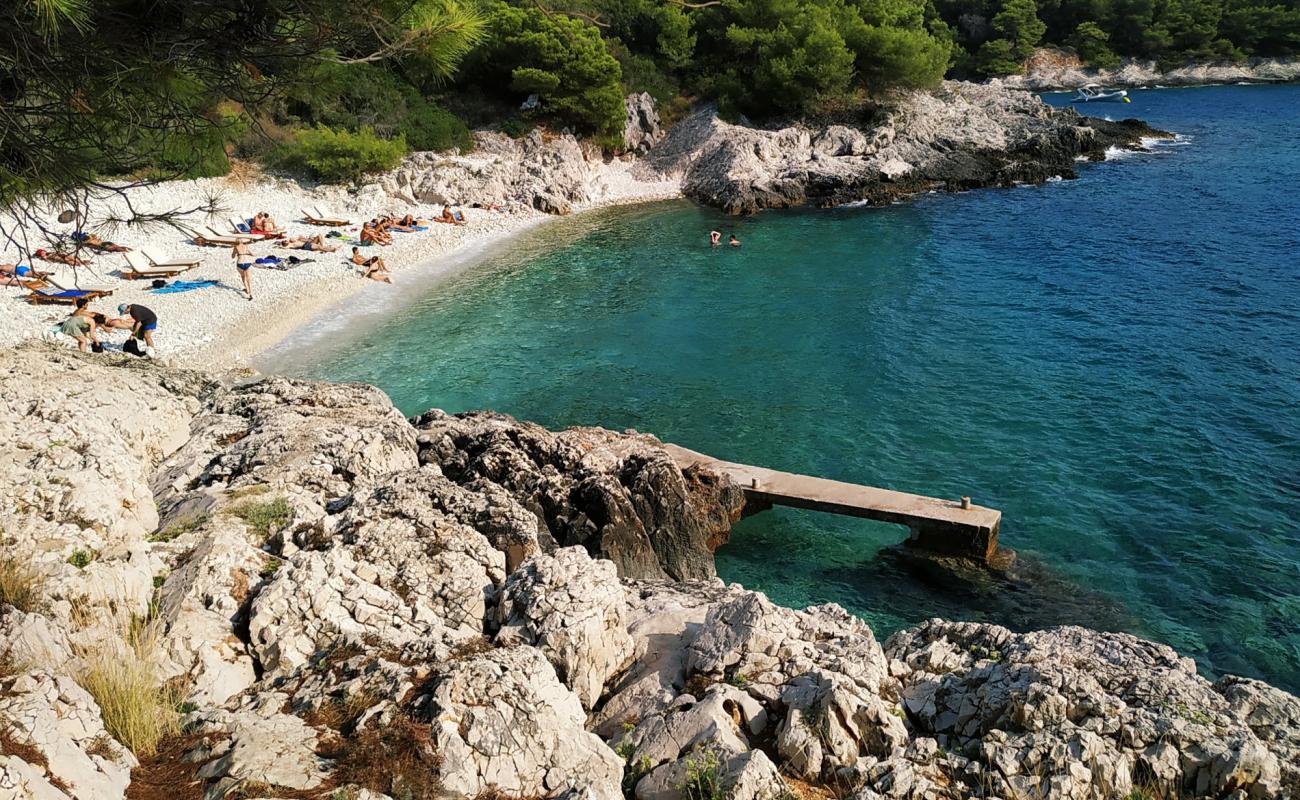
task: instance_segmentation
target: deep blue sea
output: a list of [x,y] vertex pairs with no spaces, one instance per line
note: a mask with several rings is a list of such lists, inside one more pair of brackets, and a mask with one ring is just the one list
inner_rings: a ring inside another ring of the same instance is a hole
[[[554,427],[582,424],[636,428],[726,459],[945,497],[967,494],[1004,512],[1002,542],[1021,555],[1022,575],[1015,583],[954,584],[917,574],[890,548],[907,536],[902,528],[781,508],[743,521],[718,556],[719,573],[791,605],[836,601],[866,618],[881,635],[935,615],[1000,622],[1018,628],[1074,623],[1131,631],[1193,654],[1207,674],[1242,673],[1300,689],[1300,130],[1300,85],[1136,91],[1132,105],[1096,104],[1085,112],[1137,116],[1180,135],[1178,143],[1080,168],[1080,180],[923,198],[893,207],[771,212],[738,220],[680,201],[602,212],[555,223],[490,252],[472,268],[434,287],[398,286],[404,301],[381,318],[274,353],[266,366],[300,375],[375,382],[406,412],[495,408]],[[710,249],[706,235],[712,227],[739,236],[744,247]]]

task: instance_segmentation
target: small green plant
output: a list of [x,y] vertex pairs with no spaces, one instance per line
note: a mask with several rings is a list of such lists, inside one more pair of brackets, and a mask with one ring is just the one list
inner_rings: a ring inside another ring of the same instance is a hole
[[1122,800],[1157,800],[1156,796],[1150,789],[1139,787],[1134,787]]
[[0,603],[13,606],[24,612],[39,611],[44,601],[44,590],[45,576],[24,563],[7,558],[0,561]]
[[243,521],[263,543],[275,531],[287,524],[292,518],[292,510],[285,498],[277,497],[266,502],[247,501],[231,508],[229,512]]
[[680,788],[687,800],[725,800],[726,795],[719,756],[713,749],[705,748],[697,751],[686,759],[686,781]]
[[77,549],[68,557],[67,562],[78,569],[85,569],[94,559],[96,554],[93,550]]
[[749,681],[743,673],[738,672],[732,675],[728,680],[729,684],[735,687],[743,690],[749,685]]
[[625,741],[615,748],[615,752],[626,762],[622,782],[622,790],[625,797],[632,798],[635,793],[635,788],[642,778],[650,772],[654,766],[648,756],[636,757],[636,747],[631,741]]
[[169,542],[184,534],[194,531],[209,521],[211,517],[208,513],[199,513],[185,516],[165,528],[161,529],[148,537],[147,541],[151,543]]
[[276,574],[283,564],[280,559],[272,557],[266,563],[259,572],[259,576],[264,580],[268,580]]
[[153,586],[155,590],[161,589],[164,584],[169,573],[166,569],[163,572],[158,574],[153,577]]

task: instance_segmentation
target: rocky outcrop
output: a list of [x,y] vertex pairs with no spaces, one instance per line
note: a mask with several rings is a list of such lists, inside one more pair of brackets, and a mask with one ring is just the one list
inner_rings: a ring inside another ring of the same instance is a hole
[[[96,450],[120,479],[82,499],[77,523],[47,518],[51,505],[11,506],[0,554],[9,570],[0,601],[0,791],[5,797],[122,800],[129,781],[200,788],[208,800],[259,796],[473,798],[485,796],[661,800],[778,800],[798,791],[857,798],[1116,798],[1140,790],[1158,796],[1281,798],[1300,797],[1300,698],[1257,681],[1227,676],[1212,684],[1170,648],[1128,636],[1068,627],[1019,634],[994,625],[932,621],[880,642],[866,623],[833,604],[794,611],[701,570],[684,581],[725,533],[739,502],[736,488],[712,475],[680,472],[651,436],[589,429],[553,433],[497,414],[427,414],[408,422],[375,389],[301,381],[183,375],[159,366],[33,348],[0,355],[10,397],[76,400],[77,429],[137,437],[136,445]],[[185,734],[166,743],[167,757],[140,763],[113,737],[116,723],[74,679],[88,644],[120,636],[102,621],[118,614],[121,590],[83,597],[68,611],[63,586],[47,589],[8,566],[21,557],[58,571],[40,552],[44,536],[60,554],[70,525],[113,517],[143,486],[152,487],[157,506],[114,524],[116,541],[89,566],[157,588],[142,612],[159,637],[157,652],[138,659],[187,693]],[[114,396],[79,398],[76,386],[125,384],[147,388],[170,421],[126,425]],[[68,424],[50,403],[22,429],[33,443]],[[0,461],[0,480],[26,479],[31,462]],[[839,150],[860,147],[849,133],[837,132]],[[135,526],[156,514],[160,527],[143,533]]]
[[654,437],[579,427],[558,433],[496,413],[484,412],[450,416],[435,410],[415,419],[421,463],[436,464],[449,479],[476,490],[494,486],[504,490],[545,523],[547,538],[562,546],[582,545],[591,553],[612,561],[623,577],[691,579],[714,575],[712,552],[727,540],[730,526],[738,517],[744,501],[741,491],[731,482],[697,469],[680,470]]
[[647,157],[646,168],[680,177],[686,196],[736,214],[796,205],[833,205],[861,201],[879,205],[929,189],[955,191],[1020,183],[1040,183],[1054,176],[1074,177],[1077,157],[1101,159],[1109,147],[1138,147],[1143,137],[1164,135],[1133,119],[1115,123],[1080,115],[1072,110],[1051,108],[1035,97],[994,86],[949,82],[933,93],[915,92],[899,97],[880,110],[877,123],[862,131],[837,125],[817,130],[798,125],[774,131],[724,122],[713,108],[702,108],[676,126]]
[[1243,83],[1280,83],[1300,80],[1300,59],[1254,58],[1237,62],[1193,63],[1170,69],[1160,69],[1155,60],[1125,59],[1118,67],[1107,69],[1088,68],[1073,51],[1057,48],[1041,48],[1026,62],[1024,74],[997,79],[996,83],[1004,87],[1033,91],[1048,91],[1058,89],[1075,89],[1094,82],[1111,87],[1167,87]]
[[644,154],[660,141],[664,135],[654,101],[649,93],[644,92],[637,94],[631,94],[626,97],[625,104],[627,115],[623,135],[625,152],[636,154]]
[[644,93],[626,97],[625,154],[635,157],[629,166],[621,159],[604,159],[599,148],[566,132],[549,136],[537,130],[518,140],[493,132],[476,133],[476,150],[469,155],[417,153],[380,181],[381,191],[400,200],[430,203],[522,205],[548,213],[567,214],[572,208],[618,195],[618,186],[631,179],[676,187],[693,200],[737,214],[806,204],[826,206],[862,201],[879,205],[931,189],[953,191],[1075,177],[1076,159],[1103,159],[1108,148],[1141,148],[1142,138],[1166,135],[1136,120],[1111,122],[1048,106],[1036,97],[1004,86],[946,82],[938,91],[905,93],[883,100],[871,122],[860,129],[843,125],[813,128],[802,125],[771,129],[724,121],[713,106],[703,106],[665,133],[650,96]]

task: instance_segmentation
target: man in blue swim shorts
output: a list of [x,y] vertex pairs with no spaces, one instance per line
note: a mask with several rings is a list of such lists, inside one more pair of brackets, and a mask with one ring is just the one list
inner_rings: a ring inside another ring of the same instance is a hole
[[157,318],[155,313],[146,307],[136,304],[123,304],[118,307],[118,314],[125,319],[129,319],[132,323],[131,335],[135,338],[144,340],[151,351],[154,347],[153,334],[157,327]]

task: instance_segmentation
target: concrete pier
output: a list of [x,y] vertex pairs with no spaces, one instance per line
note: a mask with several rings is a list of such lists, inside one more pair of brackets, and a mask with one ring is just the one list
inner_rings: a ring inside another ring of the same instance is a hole
[[697,465],[729,476],[746,494],[746,516],[779,505],[858,517],[904,525],[912,532],[908,545],[939,553],[973,559],[985,563],[991,562],[997,554],[1001,511],[957,500],[946,500],[723,461],[676,445],[666,444],[666,448],[681,468]]

